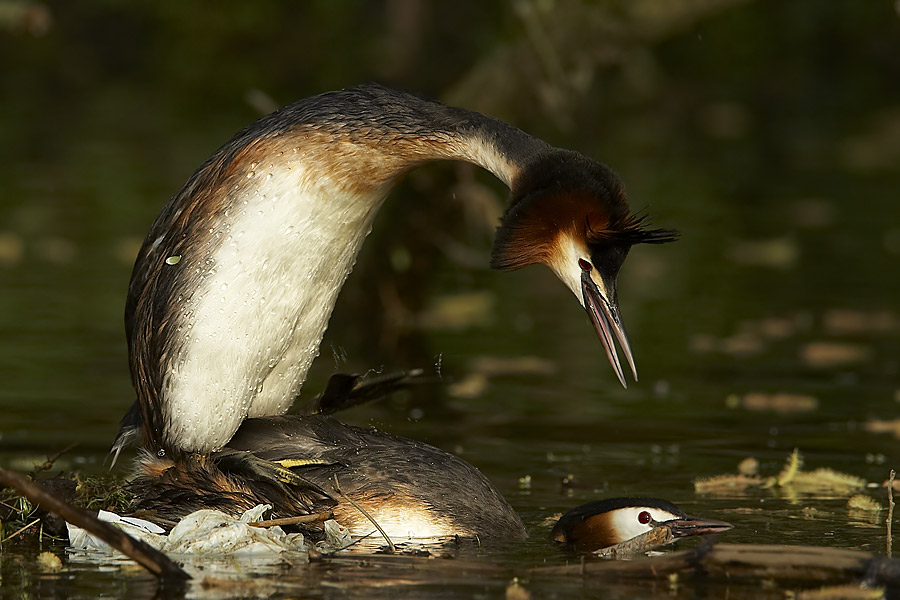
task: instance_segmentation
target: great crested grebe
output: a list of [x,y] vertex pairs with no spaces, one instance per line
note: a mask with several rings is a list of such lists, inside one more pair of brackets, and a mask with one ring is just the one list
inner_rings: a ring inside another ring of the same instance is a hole
[[659,527],[666,527],[675,539],[683,537],[719,533],[734,528],[730,523],[688,516],[679,507],[668,501],[655,498],[613,498],[590,502],[570,510],[561,517],[550,532],[551,540],[579,552],[591,552],[619,544]]
[[[274,518],[331,511],[352,536],[365,536],[376,532],[370,517],[393,541],[410,538],[431,538],[453,536],[516,540],[527,536],[521,520],[506,500],[477,469],[460,458],[427,444],[381,432],[347,425],[325,415],[286,415],[245,420],[227,447],[204,461],[160,459],[144,462],[142,471],[132,484],[135,511],[162,524],[171,523],[197,509],[214,508],[236,515],[259,504],[271,504]],[[299,477],[286,481],[259,474],[258,459],[294,469]],[[303,528],[314,535],[321,529],[321,521]]]
[[671,242],[673,231],[647,228],[628,208],[622,183],[611,169],[573,151],[555,148],[499,120],[377,86],[370,85],[318,95],[297,102],[256,121],[232,138],[196,171],[155,220],[137,258],[128,291],[125,319],[132,379],[137,392],[145,443],[154,450],[208,453],[223,448],[245,418],[283,414],[295,400],[320,343],[338,295],[383,200],[402,174],[419,164],[442,159],[469,161],[490,171],[511,188],[510,203],[497,231],[490,264],[496,269],[515,269],[536,263],[547,264],[585,307],[621,383],[626,384],[615,346],[616,339],[634,374],[634,362],[617,306],[616,276],[632,244]]
[[[296,448],[285,455],[268,452],[268,445],[285,444],[274,428],[269,440],[256,421],[253,436],[237,431],[246,419],[280,416],[292,405],[316,355],[336,299],[382,202],[402,174],[420,164],[445,159],[466,161],[486,168],[511,188],[509,204],[497,231],[490,265],[496,269],[515,269],[539,262],[548,265],[583,304],[622,386],[626,382],[616,349],[617,342],[636,379],[634,361],[617,307],[616,276],[632,244],[671,242],[674,232],[650,228],[629,209],[621,181],[611,169],[576,152],[555,148],[497,119],[373,85],[322,94],[296,102],[249,125],[210,157],[158,215],[137,257],[128,292],[125,318],[131,373],[138,400],[119,435],[118,447],[139,429],[148,452],[143,461],[144,475],[176,475],[179,469],[220,469],[208,478],[214,483],[225,468],[273,474],[272,485],[287,484],[295,490],[309,482],[288,471],[304,456],[299,438],[318,435],[319,421],[262,421],[291,431]],[[405,439],[398,442],[397,452],[422,447]],[[247,463],[236,450],[250,450],[260,461]],[[314,494],[332,496],[320,486],[309,483]],[[147,479],[137,485],[151,498]],[[363,435],[349,427],[346,436]]]

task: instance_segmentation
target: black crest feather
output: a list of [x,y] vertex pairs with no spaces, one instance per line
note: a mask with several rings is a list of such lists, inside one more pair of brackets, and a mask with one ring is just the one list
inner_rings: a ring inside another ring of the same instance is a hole
[[605,244],[629,246],[642,243],[651,244],[660,244],[676,241],[680,235],[677,230],[648,227],[649,221],[648,214],[630,214],[612,227],[597,231],[589,229],[587,233],[589,245]]

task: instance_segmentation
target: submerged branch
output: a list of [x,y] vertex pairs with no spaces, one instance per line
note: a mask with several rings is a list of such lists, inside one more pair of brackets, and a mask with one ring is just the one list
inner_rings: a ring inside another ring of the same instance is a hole
[[888,491],[888,515],[886,521],[887,532],[886,537],[886,545],[887,543],[886,554],[888,557],[892,557],[892,529],[893,513],[895,505],[893,498],[893,485],[895,477],[895,470],[891,468],[887,487]]
[[142,541],[135,539],[110,523],[99,520],[96,516],[85,510],[71,505],[53,496],[37,483],[20,474],[0,468],[0,482],[14,488],[31,501],[58,515],[67,521],[95,535],[111,546],[137,562],[163,582],[179,584],[191,578],[185,571],[161,552]]

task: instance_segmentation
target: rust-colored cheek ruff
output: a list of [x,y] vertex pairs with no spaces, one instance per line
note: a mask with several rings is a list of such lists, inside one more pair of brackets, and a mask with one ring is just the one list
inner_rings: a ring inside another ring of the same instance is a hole
[[609,231],[610,225],[610,215],[603,207],[599,206],[596,198],[583,191],[567,191],[550,193],[530,198],[512,207],[503,218],[494,243],[491,264],[493,268],[504,270],[514,270],[533,264],[549,264],[558,247],[560,238],[566,238],[585,241]]
[[610,529],[610,525],[605,515],[596,515],[586,519],[572,531],[568,542],[576,548],[583,550],[593,550],[607,547],[616,544],[617,540]]

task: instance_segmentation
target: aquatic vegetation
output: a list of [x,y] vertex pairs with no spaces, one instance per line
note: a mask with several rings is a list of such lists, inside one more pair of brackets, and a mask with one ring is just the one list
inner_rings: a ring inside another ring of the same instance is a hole
[[[699,494],[722,495],[733,493],[744,492],[750,489],[771,490],[777,489],[787,494],[800,494],[823,493],[839,496],[851,496],[854,492],[864,489],[868,483],[865,479],[825,467],[809,471],[802,470],[804,459],[797,448],[789,456],[781,471],[775,476],[763,477],[739,471],[735,474],[726,474],[694,479],[695,492]],[[741,464],[747,469],[746,458]]]

